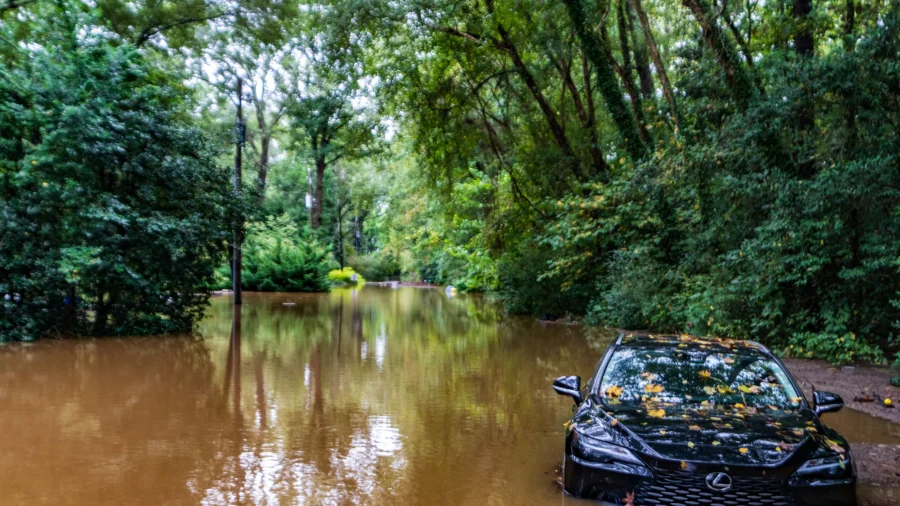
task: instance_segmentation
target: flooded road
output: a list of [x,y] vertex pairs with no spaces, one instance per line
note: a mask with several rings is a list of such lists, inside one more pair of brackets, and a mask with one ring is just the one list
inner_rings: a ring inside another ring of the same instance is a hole
[[[0,405],[3,411],[0,441],[0,505],[321,504],[590,504],[564,498],[553,482],[553,470],[562,458],[563,423],[570,413],[570,401],[553,393],[549,383],[562,373],[589,376],[613,333],[574,326],[542,325],[531,318],[502,317],[499,306],[474,295],[447,298],[441,290],[370,288],[321,294],[245,294],[245,304],[234,317],[229,297],[214,298],[210,314],[194,336],[43,342],[0,346]],[[853,442],[855,433],[867,436],[852,413],[837,426]],[[873,427],[872,442],[894,442],[896,426]]]

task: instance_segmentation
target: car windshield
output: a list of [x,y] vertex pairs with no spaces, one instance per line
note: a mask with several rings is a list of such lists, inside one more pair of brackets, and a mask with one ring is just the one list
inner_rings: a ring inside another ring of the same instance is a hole
[[782,367],[772,359],[751,350],[732,353],[709,349],[625,346],[615,351],[603,375],[599,393],[608,407],[625,406],[650,402],[654,403],[718,405],[742,405],[748,407],[774,407],[780,409],[792,409],[800,406],[800,396]]

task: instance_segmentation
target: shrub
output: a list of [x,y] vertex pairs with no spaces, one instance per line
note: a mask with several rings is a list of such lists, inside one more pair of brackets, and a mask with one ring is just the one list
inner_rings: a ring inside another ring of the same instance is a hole
[[353,267],[346,267],[343,269],[335,269],[328,272],[327,277],[328,281],[334,286],[359,286],[365,283],[365,278],[354,271]]
[[[326,247],[314,240],[309,233],[301,232],[288,216],[268,217],[266,221],[248,224],[243,249],[242,287],[247,290],[270,292],[320,292],[328,290],[327,272],[334,264]],[[219,288],[231,288],[230,275],[230,266],[224,265],[218,271]]]
[[382,250],[368,255],[350,257],[348,264],[357,272],[369,280],[376,280],[381,281],[399,277],[401,273],[399,261],[391,254]]

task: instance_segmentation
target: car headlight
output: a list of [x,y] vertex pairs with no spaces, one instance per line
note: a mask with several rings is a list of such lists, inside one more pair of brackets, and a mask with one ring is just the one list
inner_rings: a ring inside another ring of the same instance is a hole
[[605,442],[595,438],[586,436],[575,430],[573,436],[572,442],[574,453],[591,462],[601,464],[611,464],[616,462],[641,466],[644,465],[642,461],[628,449]]
[[794,474],[794,476],[805,477],[838,478],[844,477],[850,470],[850,455],[835,454],[825,457],[812,459],[805,462]]

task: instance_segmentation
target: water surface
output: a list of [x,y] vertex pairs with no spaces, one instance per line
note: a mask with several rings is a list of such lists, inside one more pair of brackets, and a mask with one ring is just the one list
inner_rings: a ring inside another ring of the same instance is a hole
[[0,444],[0,504],[412,504],[479,504],[560,502],[552,475],[562,451],[562,425],[570,411],[571,402],[554,394],[549,385],[561,373],[589,375],[610,335],[599,333],[588,340],[579,326],[542,325],[529,318],[501,318],[500,308],[481,297],[447,297],[439,290],[368,288],[324,294],[246,294],[235,326],[229,297],[214,298],[210,314],[195,336],[41,342],[0,348],[0,406],[4,407]]
[[373,288],[324,294],[245,294],[243,307],[235,314],[229,297],[214,298],[210,314],[193,336],[43,342],[0,346],[0,404],[3,410],[0,443],[0,505],[299,504],[589,504],[564,498],[552,480],[562,454],[563,424],[571,413],[571,401],[553,393],[549,383],[562,373],[589,376],[613,333],[501,315],[500,306],[476,295],[449,298],[440,290]]

